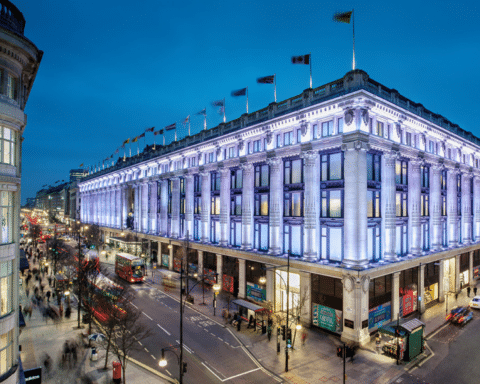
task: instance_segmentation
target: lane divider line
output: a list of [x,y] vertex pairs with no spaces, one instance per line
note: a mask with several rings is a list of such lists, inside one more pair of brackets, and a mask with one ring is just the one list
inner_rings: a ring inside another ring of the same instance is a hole
[[144,312],[142,312],[145,316],[151,320],[153,320],[151,317]]
[[169,332],[161,326],[158,324],[157,325],[157,326],[170,336],[172,334]]

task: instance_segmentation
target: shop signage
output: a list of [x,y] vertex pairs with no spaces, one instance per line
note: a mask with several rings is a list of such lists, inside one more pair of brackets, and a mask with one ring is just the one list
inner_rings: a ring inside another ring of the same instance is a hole
[[31,384],[41,384],[42,380],[41,378],[42,374],[42,368],[40,367],[39,367],[27,370],[24,371],[25,381],[26,383]]
[[347,319],[345,319],[345,327],[347,327],[353,329],[354,329],[354,321]]
[[169,265],[169,255],[167,254],[162,254],[162,263],[161,263],[163,267],[167,267],[168,269]]
[[247,281],[246,291],[246,295],[247,297],[256,301],[265,301],[266,299],[266,289],[265,289],[261,287],[256,284],[248,283]]
[[476,278],[480,277],[480,269],[479,267],[475,267],[473,270],[473,277]]
[[189,276],[193,276],[194,274],[198,272],[198,268],[197,265],[193,264],[194,263],[189,263],[188,266],[188,272]]
[[333,332],[342,332],[342,311],[336,310],[332,308],[317,304],[313,304],[313,324],[319,327],[329,330]]
[[388,302],[371,309],[370,308],[369,315],[369,328],[379,327],[384,324],[391,320],[391,304],[392,303]]
[[214,285],[216,281],[215,282],[215,277],[216,271],[209,269],[205,269],[204,272],[205,276],[204,281],[209,284],[212,285]]
[[223,290],[227,292],[233,293],[234,289],[234,278],[225,274],[223,274],[222,283],[223,283],[222,286]]

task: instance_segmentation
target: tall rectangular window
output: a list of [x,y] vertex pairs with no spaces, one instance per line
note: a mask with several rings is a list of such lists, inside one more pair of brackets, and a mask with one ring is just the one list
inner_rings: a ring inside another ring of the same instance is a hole
[[17,91],[18,85],[18,83],[17,78],[9,74],[7,78],[7,96],[12,99],[17,100],[18,90]]
[[339,218],[343,217],[343,190],[321,190],[321,218]]
[[220,196],[212,196],[211,199],[211,214],[214,215],[220,215]]
[[0,161],[6,164],[15,165],[15,137],[16,133],[12,130],[8,128],[4,127],[0,127],[0,148],[1,152]]
[[297,159],[295,160],[285,160],[284,165],[284,185],[303,183],[303,159]]
[[264,193],[266,194],[255,194],[255,206],[254,215],[257,216],[268,216],[269,212],[268,193]]
[[253,141],[253,153],[260,152],[261,150],[261,143],[260,139],[258,140]]
[[255,243],[255,248],[262,251],[268,251],[269,244],[268,243],[268,234],[269,230],[268,227],[268,223],[258,222],[257,223],[256,221],[254,231],[255,229],[255,239],[254,237]]
[[367,180],[380,182],[381,180],[381,156],[378,154],[371,153],[367,153]]
[[284,140],[283,145],[285,146],[294,144],[293,143],[293,131],[289,131],[289,132],[284,133]]
[[367,217],[372,218],[380,218],[380,190],[367,190]]
[[408,165],[407,161],[403,160],[396,160],[395,170],[396,174],[396,184],[399,185],[408,185]]
[[235,169],[231,171],[231,189],[241,189],[243,185],[243,173],[242,169],[238,168],[240,169]]
[[12,312],[13,308],[13,270],[12,261],[8,261],[0,264],[0,316],[4,316]]
[[13,238],[14,222],[14,201],[13,192],[1,191],[0,194],[0,217],[1,239],[1,244],[11,243],[15,240]]
[[323,122],[322,125],[322,137],[332,136],[334,133],[333,124],[333,120],[329,120],[331,121]]
[[262,164],[264,165],[259,165],[255,166],[255,187],[268,187],[269,185],[269,166],[266,164]]
[[408,197],[408,193],[406,192],[398,192],[397,190],[396,195],[396,216],[399,217],[406,217],[408,216],[407,207]]
[[236,216],[241,216],[242,214],[242,195],[232,195],[231,198],[231,209],[230,214]]
[[321,155],[321,181],[326,181],[339,180],[343,179],[343,152],[334,153]]
[[344,120],[341,116],[339,119],[338,117],[338,133],[341,134],[343,133],[344,125]]
[[293,192],[289,193],[284,193],[284,217],[303,217],[303,192]]

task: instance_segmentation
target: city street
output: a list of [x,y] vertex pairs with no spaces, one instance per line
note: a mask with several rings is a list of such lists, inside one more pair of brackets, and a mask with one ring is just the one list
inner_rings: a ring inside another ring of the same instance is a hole
[[[221,382],[242,383],[261,382],[266,384],[271,383],[278,383],[279,379],[271,376],[244,348],[235,337],[231,326],[226,327],[191,309],[186,305],[184,315],[184,360],[187,364],[186,382]],[[141,342],[141,350],[133,353],[131,357],[154,369],[178,379],[178,361],[172,352],[166,352],[167,366],[161,369],[158,365],[162,348],[179,344],[180,337],[179,330],[179,301],[161,290],[157,283],[154,287],[149,281],[143,284],[130,286],[136,293],[136,298],[132,304],[144,313],[144,321],[150,328],[155,335]],[[104,265],[110,273],[115,274],[113,265]],[[174,352],[179,353],[178,347]]]
[[451,383],[462,384],[475,384],[479,382],[480,372],[480,358],[477,353],[480,342],[480,311],[473,309],[474,317],[472,321],[463,327],[452,324],[447,324],[431,335],[427,342],[429,347],[434,351],[434,355],[417,368],[413,368],[409,373],[404,375],[394,383],[411,384],[418,384],[422,383],[435,384]]

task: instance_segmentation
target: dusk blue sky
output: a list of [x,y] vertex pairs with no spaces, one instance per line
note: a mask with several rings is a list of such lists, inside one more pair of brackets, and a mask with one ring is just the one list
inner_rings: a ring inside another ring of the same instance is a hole
[[[68,180],[70,169],[97,164],[114,153],[124,140],[139,135],[152,125],[157,129],[182,120],[206,107],[208,128],[218,125],[222,118],[210,104],[214,100],[226,98],[226,121],[238,118],[245,110],[245,97],[231,98],[230,91],[249,86],[249,112],[263,108],[273,101],[273,85],[256,84],[256,77],[277,74],[277,101],[298,95],[309,86],[309,70],[307,65],[291,65],[291,55],[312,54],[314,88],[342,77],[352,68],[352,25],[332,22],[334,12],[355,9],[356,60],[358,69],[365,70],[371,78],[450,120],[480,137],[478,93],[480,89],[480,9],[477,1],[373,1],[363,2],[283,1],[130,1],[12,0],[26,18],[25,34],[44,54],[26,109],[28,123],[24,133],[22,171],[22,204],[46,184],[53,184],[58,180]],[[203,117],[192,115],[192,134],[203,128]],[[153,134],[147,133],[147,144],[153,143]],[[179,130],[179,138],[186,134]]]

